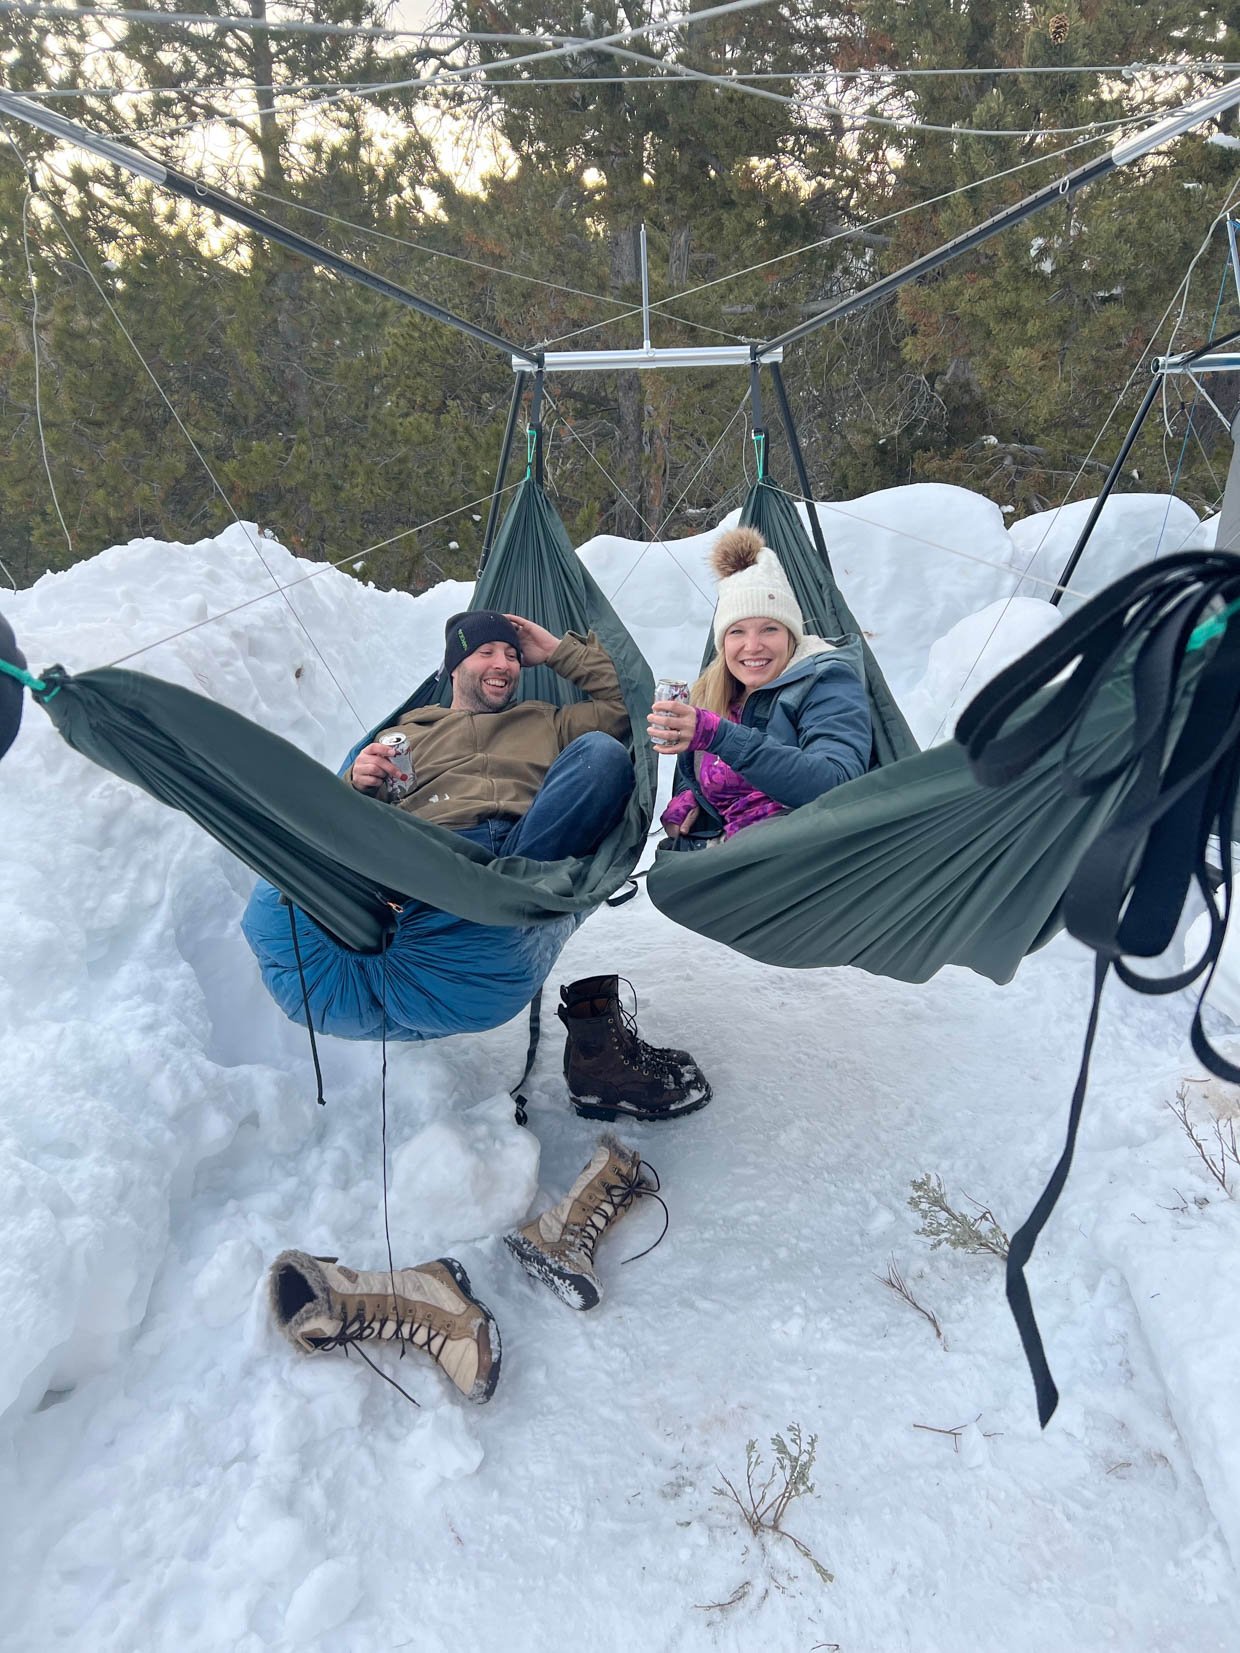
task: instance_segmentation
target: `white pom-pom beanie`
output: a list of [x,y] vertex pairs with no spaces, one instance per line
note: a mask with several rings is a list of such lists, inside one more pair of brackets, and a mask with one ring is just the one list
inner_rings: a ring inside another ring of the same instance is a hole
[[794,648],[800,647],[805,635],[803,615],[792,587],[775,553],[765,546],[755,529],[739,528],[721,534],[712,554],[712,563],[720,576],[716,609],[713,621],[713,635],[716,649],[721,651],[723,637],[729,627],[739,621],[758,617],[781,622],[791,634]]

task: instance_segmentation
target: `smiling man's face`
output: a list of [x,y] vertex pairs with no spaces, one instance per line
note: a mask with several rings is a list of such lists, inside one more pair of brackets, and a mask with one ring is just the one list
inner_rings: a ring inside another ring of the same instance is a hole
[[521,669],[519,654],[510,644],[497,641],[483,644],[461,661],[452,674],[453,693],[452,709],[478,713],[502,711],[510,704],[515,694]]

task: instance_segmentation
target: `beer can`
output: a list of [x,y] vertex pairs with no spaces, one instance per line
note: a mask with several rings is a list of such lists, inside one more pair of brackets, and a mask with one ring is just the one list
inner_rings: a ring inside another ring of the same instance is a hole
[[690,692],[689,685],[683,681],[667,679],[661,679],[657,682],[654,697],[655,701],[670,701],[688,704],[690,699]]
[[[689,685],[684,681],[668,679],[659,679],[656,684],[654,698],[655,702],[666,701],[688,704],[690,697]],[[666,744],[656,740],[651,743],[658,748]]]
[[398,802],[411,794],[416,788],[416,778],[408,738],[398,732],[380,736],[379,743],[388,749],[388,754],[399,772],[398,778],[388,778],[388,794],[391,802]]

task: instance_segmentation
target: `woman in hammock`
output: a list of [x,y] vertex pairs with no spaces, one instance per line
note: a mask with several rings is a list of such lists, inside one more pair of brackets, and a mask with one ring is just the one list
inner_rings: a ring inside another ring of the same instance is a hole
[[716,654],[691,691],[690,704],[656,701],[647,722],[650,736],[658,751],[677,755],[676,790],[661,821],[675,849],[697,848],[798,807],[865,772],[871,760],[872,730],[858,638],[829,640],[806,634],[802,612],[779,560],[753,528],[738,528],[722,534],[711,558],[720,582],[713,631]]

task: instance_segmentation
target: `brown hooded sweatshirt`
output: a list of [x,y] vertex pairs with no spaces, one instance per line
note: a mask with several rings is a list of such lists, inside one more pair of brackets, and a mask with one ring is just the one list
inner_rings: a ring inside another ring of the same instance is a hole
[[[593,632],[584,638],[569,631],[545,664],[592,698],[560,708],[543,701],[526,701],[499,712],[471,712],[432,705],[409,711],[389,733],[399,731],[408,738],[417,783],[416,790],[397,806],[435,824],[454,829],[471,826],[491,816],[521,818],[528,810],[552,762],[566,746],[582,734],[599,730],[624,741],[630,733],[629,718],[615,666]],[[342,777],[351,784],[351,768]]]

